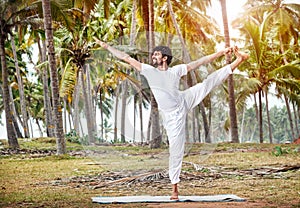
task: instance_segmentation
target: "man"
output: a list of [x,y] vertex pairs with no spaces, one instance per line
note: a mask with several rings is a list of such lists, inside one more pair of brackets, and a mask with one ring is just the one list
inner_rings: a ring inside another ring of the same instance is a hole
[[[169,65],[172,59],[172,54],[170,48],[163,46],[159,46],[153,49],[152,58],[152,62],[153,66],[142,63],[132,58],[127,54],[118,50],[95,38],[96,42],[101,46],[109,51],[118,58],[128,63],[143,75],[145,76],[157,102],[162,114],[165,129],[166,129],[169,141],[169,175],[172,185],[172,193],[171,200],[178,200],[178,189],[177,185],[180,180],[179,178],[184,154],[185,134],[185,118],[188,112],[202,101],[211,91],[215,87],[221,84],[242,62],[248,58],[247,54],[238,51],[238,47],[230,48],[226,48],[220,51],[204,57],[187,64],[182,64],[171,67]],[[185,75],[190,71],[196,69],[200,66],[211,62],[222,55],[233,52],[231,51],[233,50],[237,58],[230,64],[212,73],[202,82],[186,90],[182,91],[179,90],[179,86],[180,78]]]

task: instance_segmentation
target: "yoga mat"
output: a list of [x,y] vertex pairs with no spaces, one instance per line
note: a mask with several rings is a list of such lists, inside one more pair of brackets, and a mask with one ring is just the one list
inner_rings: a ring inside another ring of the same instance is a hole
[[179,200],[170,200],[170,196],[150,196],[146,195],[140,196],[128,196],[110,197],[104,196],[92,197],[92,201],[95,203],[106,204],[110,204],[114,203],[114,204],[135,203],[164,203],[185,202],[241,202],[246,201],[246,200],[235,195],[229,194],[226,194],[222,195],[218,195],[196,196],[179,196]]

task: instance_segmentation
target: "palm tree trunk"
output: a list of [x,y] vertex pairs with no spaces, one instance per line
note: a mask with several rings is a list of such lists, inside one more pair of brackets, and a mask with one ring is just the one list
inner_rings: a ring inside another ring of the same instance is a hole
[[[53,116],[52,118],[53,113],[51,103],[49,88],[48,81],[48,74],[49,70],[48,66],[45,66],[43,69],[42,73],[43,91],[44,110],[46,127],[47,136],[50,137],[55,137],[54,127],[53,120]],[[46,56],[47,51],[46,46],[46,41],[44,40],[42,40],[42,48],[40,45],[40,41],[38,38],[38,45],[41,57],[41,63],[46,62],[47,58]]]
[[72,116],[73,120],[74,128],[78,136],[79,134],[80,136],[80,117],[79,102],[80,98],[81,80],[81,74],[79,70],[77,77],[77,80],[74,91],[73,108],[74,109],[73,118]]
[[198,142],[201,142],[201,135],[200,120],[199,116],[200,110],[199,111],[200,107],[200,106],[199,104],[196,108],[195,113],[196,126],[196,130],[197,134],[196,133],[197,139],[196,141]]
[[67,102],[69,110],[68,117],[69,128],[70,130],[74,129],[74,125],[71,124],[73,124],[72,121],[72,116],[73,118],[72,111],[72,107],[70,102]]
[[291,137],[293,138],[290,138],[291,142],[295,139],[296,139],[294,132],[294,129],[293,124],[291,111],[288,100],[287,96],[284,94],[284,98],[287,110],[289,121],[290,127]]
[[[139,116],[140,120],[140,124],[141,140],[142,145],[144,141],[143,124],[143,108],[142,101],[143,103],[143,98],[141,90],[141,88],[138,93],[139,112],[140,118]],[[137,73],[137,78],[140,83],[141,79],[141,78],[139,73]]]
[[152,128],[151,141],[150,147],[153,148],[159,148],[161,144],[162,138],[160,128],[159,119],[159,115],[157,103],[152,93],[151,94],[151,104],[152,108],[151,113],[151,124]]
[[[148,51],[151,52],[152,52],[155,45],[154,28],[154,1],[152,0],[148,0],[149,2],[149,47]],[[151,55],[151,54],[152,53],[148,54]]]
[[88,95],[90,93],[87,89],[87,83],[85,83],[85,79],[86,80],[89,78],[84,78],[86,73],[82,72],[82,70],[88,70],[85,68],[80,70],[81,78],[82,89],[84,102],[85,108],[85,113],[87,121],[87,122],[88,140],[89,144],[93,144],[95,141],[95,135],[93,123],[92,119],[92,115],[90,103]]
[[269,141],[272,145],[273,142],[272,135],[272,130],[270,118],[269,106],[268,101],[268,92],[266,91],[265,97],[266,107],[267,117],[268,123],[269,137]]
[[27,138],[29,138],[30,137],[28,123],[28,118],[26,101],[24,91],[24,87],[22,78],[20,74],[20,71],[17,56],[15,43],[14,36],[11,36],[11,44],[14,58],[15,64],[16,72],[18,83],[19,92],[20,98],[20,104],[22,117],[22,121],[21,121],[24,133],[24,137]]
[[114,114],[115,112],[114,121],[114,142],[116,143],[118,140],[118,128],[117,130],[118,124],[118,114],[119,108],[118,110],[119,100],[120,89],[118,86],[115,92],[115,110]]
[[89,107],[89,113],[91,117],[90,120],[91,118],[90,123],[91,121],[90,125],[92,129],[94,140],[97,135],[96,114],[96,110],[95,105],[92,104],[96,102],[93,102],[93,93],[91,85],[90,65],[88,64],[85,65],[86,69],[86,73],[87,89],[87,96]]
[[63,110],[64,108],[63,115],[63,120],[64,124],[63,122],[64,125],[63,125],[66,132],[67,132],[67,98],[66,95],[63,99]]
[[294,117],[296,132],[299,137],[300,135],[298,126],[299,122],[298,124],[299,117],[297,115],[297,108],[295,103],[293,101],[293,107]]
[[127,80],[124,80],[121,85],[122,85],[122,96],[121,103],[122,101],[121,106],[121,143],[125,143],[126,142],[125,133],[126,133],[125,130],[126,111],[126,108],[128,93],[127,94],[128,89],[128,85]]
[[10,109],[12,110],[11,114],[12,112],[12,117],[14,129],[15,133],[18,138],[23,138],[23,136],[19,128],[18,122],[19,120],[21,124],[21,119],[18,115],[15,107],[14,99],[12,91],[12,87],[10,86],[9,86],[10,102]]
[[[229,102],[229,108],[230,122],[231,136],[232,142],[237,143],[239,143],[238,132],[238,128],[236,110],[235,103],[234,86],[233,75],[228,76],[228,82]],[[220,0],[221,4],[224,30],[225,42],[225,47],[230,47],[230,39],[228,25],[227,13],[226,4],[226,0]],[[229,64],[231,63],[231,55],[227,53],[226,58],[226,63]]]
[[[150,113],[150,119],[149,117],[148,125],[147,129],[148,129],[147,133],[147,137],[146,142],[149,143],[150,141],[150,136],[152,131],[151,130],[151,126],[153,117],[152,116],[153,112],[153,108],[151,108]],[[151,97],[150,98],[151,100]]]
[[200,106],[200,110],[203,120],[204,129],[205,133],[205,142],[207,143],[211,143],[211,140],[209,132],[209,126],[207,118],[207,116],[202,114],[205,114],[205,108],[203,103],[201,101]]
[[246,106],[243,106],[242,117],[241,127],[239,128],[241,128],[240,133],[240,135],[241,141],[239,142],[244,143],[242,142],[246,140],[243,138],[244,136],[244,128],[245,114],[245,110]]
[[13,122],[12,115],[9,103],[10,103],[9,95],[9,91],[8,84],[9,86],[8,79],[8,75],[6,62],[5,47],[5,39],[6,35],[4,31],[3,30],[3,23],[0,22],[0,27],[1,31],[0,38],[0,56],[1,60],[2,76],[2,93],[4,107],[6,120],[6,125],[9,147],[14,149],[19,148],[17,137],[14,131],[14,127]]
[[104,116],[103,107],[103,103],[102,92],[100,88],[99,89],[99,101],[100,99],[99,106],[100,112],[101,128],[101,134],[100,136],[102,140],[103,143],[104,139]]
[[130,38],[130,46],[133,46],[134,44],[134,42],[136,38],[136,25],[137,23],[136,18],[137,4],[137,0],[133,0],[132,13],[131,23]]
[[54,118],[56,138],[57,148],[57,154],[65,154],[66,152],[66,144],[64,136],[61,108],[59,93],[58,76],[56,66],[56,61],[54,45],[52,25],[51,8],[50,4],[50,0],[42,0],[42,4],[44,17],[44,25],[46,36],[47,45],[48,53],[48,59],[50,68],[52,93],[53,116]]
[[38,119],[35,119],[36,123],[36,124],[38,127],[39,132],[40,136],[40,137],[44,137],[43,136],[42,128],[41,127]]
[[[146,35],[147,49],[148,52],[149,50],[149,43],[150,45],[149,40],[150,42],[149,35],[149,22],[150,24],[149,17],[149,0],[145,0],[141,1],[142,3],[141,7],[142,11],[143,24],[145,29]],[[150,58],[151,53],[150,55],[149,53],[149,61],[151,57]]]
[[132,102],[134,103],[133,108],[133,115],[134,113],[133,118],[133,137],[132,139],[134,144],[136,140],[136,124],[137,108],[137,97],[135,96],[133,96],[134,101]]
[[259,135],[260,143],[261,143],[265,142],[262,140],[264,140],[263,135],[263,118],[262,113],[263,109],[261,108],[263,108],[262,103],[262,90],[259,90],[258,94],[259,98],[259,106],[258,113],[259,129]]

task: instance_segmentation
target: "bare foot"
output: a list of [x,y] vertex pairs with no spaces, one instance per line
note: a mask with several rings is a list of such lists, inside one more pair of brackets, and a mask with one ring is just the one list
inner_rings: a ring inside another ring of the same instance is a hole
[[241,61],[247,60],[249,57],[249,55],[243,52],[239,51],[238,47],[236,45],[234,48],[234,52],[237,58],[240,59],[241,59]]
[[234,52],[236,56],[236,60],[234,60],[230,65],[233,72],[241,63],[249,58],[249,55],[243,52],[239,51],[238,47],[236,45],[233,49]]
[[179,200],[178,195],[178,189],[177,184],[173,184],[172,187],[172,197],[171,195],[170,200]]
[[179,200],[178,195],[178,194],[173,193],[171,197],[170,196],[170,200]]

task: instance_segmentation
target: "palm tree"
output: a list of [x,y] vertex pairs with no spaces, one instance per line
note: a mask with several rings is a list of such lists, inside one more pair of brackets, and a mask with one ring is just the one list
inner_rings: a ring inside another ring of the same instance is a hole
[[281,95],[283,94],[284,100],[286,104],[287,112],[289,120],[291,136],[292,136],[291,140],[295,139],[296,138],[295,133],[293,122],[292,113],[289,104],[289,102],[299,102],[300,86],[298,81],[300,77],[299,72],[300,74],[300,62],[298,61],[294,61],[293,63],[287,64],[284,65],[275,69],[271,72],[268,75],[274,79],[278,93]]
[[29,133],[28,120],[28,114],[26,108],[27,110],[25,99],[24,88],[23,81],[21,76],[18,62],[17,53],[16,49],[15,40],[13,36],[11,36],[11,44],[13,52],[14,60],[15,60],[15,64],[17,75],[19,92],[20,96],[21,111],[22,117],[22,122],[21,122],[23,127],[25,139],[30,137]]
[[[263,124],[262,115],[263,111],[262,98],[264,91],[270,86],[271,77],[267,76],[268,72],[277,67],[274,66],[275,62],[274,57],[274,53],[272,54],[267,50],[268,46],[267,45],[267,40],[263,37],[265,37],[265,32],[260,28],[264,28],[264,23],[261,24],[252,19],[244,24],[243,29],[247,33],[252,44],[251,48],[252,50],[250,54],[251,56],[249,61],[250,63],[252,58],[256,66],[250,65],[248,68],[249,78],[255,78],[259,81],[258,90],[253,92],[258,94],[258,112],[257,112],[259,127],[260,143],[263,143]],[[265,61],[268,60],[268,63]]]
[[[252,47],[254,58],[256,65],[256,71],[251,67],[250,77],[256,77],[261,83],[258,91],[259,99],[259,114],[260,142],[263,142],[262,111],[262,95],[268,92],[268,86],[273,82],[280,86],[281,81],[277,80],[282,78],[283,71],[278,78],[278,69],[282,69],[281,64],[287,64],[286,59],[282,43],[284,39],[290,48],[294,48],[291,44],[294,39],[294,46],[298,41],[297,32],[299,36],[299,17],[299,4],[284,4],[284,1],[279,0],[274,3],[270,2],[265,2],[268,4],[262,4],[256,1],[249,1],[247,5],[252,5],[244,15],[247,20],[243,19],[238,20],[243,26],[240,28],[245,32],[252,43],[253,47]],[[296,27],[291,26],[296,24]],[[278,53],[279,50],[282,54]],[[298,67],[294,67],[295,70]]]
[[[43,99],[44,101],[44,112],[46,117],[45,119],[45,123],[47,135],[51,137],[55,137],[55,117],[54,119],[52,104],[50,96],[51,92],[51,87],[49,84],[49,74],[51,74],[49,70],[49,66],[47,62],[47,44],[45,38],[45,32],[42,28],[44,27],[39,22],[45,23],[38,19],[37,23],[32,26],[32,35],[36,38],[36,42],[38,45],[40,58],[39,62],[41,69],[39,76],[43,83],[44,95]],[[70,7],[70,2],[67,0],[57,0],[53,1],[50,1],[51,7],[51,17],[55,22],[60,24],[54,24],[59,27],[65,25],[70,26],[72,22],[70,17],[66,11]],[[37,8],[36,14],[38,12],[39,16],[43,16],[43,8],[42,1],[34,1],[34,4]]]
[[[17,139],[17,135],[15,133],[15,127],[13,123],[13,119],[12,110],[10,106],[9,91],[8,75],[6,59],[5,46],[5,42],[8,38],[8,34],[11,33],[11,30],[14,26],[19,25],[27,21],[26,15],[32,15],[31,11],[33,9],[30,5],[31,2],[26,3],[22,1],[17,2],[4,1],[0,1],[0,16],[1,14],[0,23],[0,55],[1,59],[2,79],[2,89],[4,105],[6,120],[6,124],[8,140],[9,144],[11,148],[18,148],[19,146]],[[15,20],[17,20],[17,17],[20,17],[16,23]],[[27,118],[22,118],[25,119]]]
[[62,108],[60,103],[59,90],[58,76],[56,64],[56,61],[53,36],[52,22],[51,9],[50,0],[42,0],[43,11],[44,17],[44,26],[46,34],[46,38],[48,55],[48,59],[50,68],[50,72],[52,95],[53,116],[54,118],[56,138],[57,148],[57,154],[65,154],[66,152],[66,144],[64,136],[63,124],[62,119]]
[[[59,44],[61,53],[61,57],[68,57],[61,60],[65,68],[63,71],[62,82],[60,90],[62,96],[68,96],[68,102],[73,103],[75,112],[73,113],[74,125],[77,134],[80,135],[79,130],[79,101],[80,91],[82,87],[84,106],[84,110],[87,121],[88,139],[90,144],[95,143],[96,129],[96,119],[95,106],[96,95],[92,88],[91,66],[85,62],[90,58],[92,44],[89,39],[92,36],[88,26],[90,23],[89,19],[92,11],[96,5],[97,1],[76,1],[72,2],[72,8],[67,10],[67,14],[73,18],[72,24],[66,25],[57,32],[61,40]],[[69,113],[72,114],[70,109]]]
[[[50,66],[46,65],[44,66],[43,67],[41,77],[42,77],[43,89],[44,112],[45,116],[45,123],[47,136],[54,137],[55,137],[54,126],[54,122],[52,112],[51,100],[50,95],[50,91],[48,82],[49,74],[48,76],[49,71],[49,67]],[[47,51],[46,40],[38,38],[37,41],[39,48],[40,57],[40,61],[43,63],[45,63],[47,59]],[[39,35],[36,36],[39,37]]]
[[[228,89],[229,97],[229,101],[230,125],[232,142],[237,143],[239,143],[238,132],[237,118],[236,111],[235,103],[234,86],[233,75],[230,75],[228,78]],[[223,21],[224,30],[225,40],[225,47],[230,47],[230,41],[228,25],[227,14],[226,4],[226,0],[220,0],[221,4]],[[227,64],[231,63],[231,57],[228,53],[226,56],[226,62]]]

